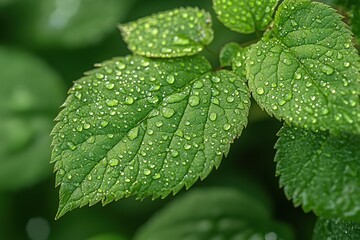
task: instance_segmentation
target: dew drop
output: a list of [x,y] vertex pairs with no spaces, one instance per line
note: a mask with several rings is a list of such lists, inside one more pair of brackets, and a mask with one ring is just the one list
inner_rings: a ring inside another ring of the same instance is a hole
[[108,126],[109,122],[105,120],[101,121],[100,125],[103,127],[104,127]]
[[130,105],[134,103],[134,98],[130,96],[127,96],[125,99],[124,103],[128,105]]
[[175,36],[173,39],[173,44],[178,45],[188,45],[190,43],[190,39],[183,37],[179,36]]
[[148,67],[150,64],[150,62],[145,60],[142,60],[140,64],[140,65],[144,67]]
[[213,77],[212,80],[214,83],[219,83],[220,82],[220,78],[218,77]]
[[139,127],[136,127],[132,129],[128,132],[128,138],[131,140],[133,140],[137,138],[138,136],[139,131]]
[[302,74],[298,72],[297,71],[294,75],[294,77],[297,81],[298,80],[302,78]]
[[97,72],[96,74],[95,72],[95,77],[100,80],[104,78],[104,74],[103,74],[99,72]]
[[189,99],[189,105],[193,107],[197,106],[197,104],[198,106],[200,102],[200,98],[197,96],[190,96]]
[[185,150],[189,150],[191,147],[191,145],[186,143],[185,145],[184,143],[184,148]]
[[88,129],[92,126],[88,123],[84,123],[83,127],[84,125],[84,129]]
[[157,173],[152,177],[154,180],[159,179],[161,178],[161,174]]
[[223,125],[223,129],[226,131],[228,131],[231,127],[232,126],[228,123],[226,123]]
[[174,109],[166,107],[163,107],[161,110],[162,117],[163,116],[166,118],[170,118],[174,115],[175,111]]
[[324,108],[321,110],[321,114],[326,115],[329,113],[329,109],[328,108]]
[[193,86],[193,88],[198,89],[199,89],[203,87],[203,83],[200,81],[196,81]]
[[227,102],[231,103],[236,99],[232,96],[229,96],[226,98]]
[[108,164],[113,167],[117,166],[119,164],[119,160],[114,158],[115,159],[110,159]]
[[265,92],[264,88],[260,87],[256,89],[256,93],[260,95],[263,95]]
[[106,86],[106,88],[110,90],[114,88],[115,84],[113,83],[108,83],[104,86]]
[[123,62],[119,62],[119,61],[115,63],[117,68],[120,70],[122,70],[126,68],[126,66]]
[[284,64],[289,66],[290,65],[292,64],[292,60],[285,58],[284,57],[283,62]]
[[176,157],[180,154],[179,153],[177,150],[173,149],[171,149],[170,152],[172,157]]
[[155,124],[156,127],[160,127],[164,124],[163,123],[162,121],[159,121],[155,122]]
[[70,150],[74,151],[77,147],[74,143],[70,142],[68,142],[67,145]]
[[279,105],[282,106],[286,104],[286,100],[282,99],[281,98],[278,102]]
[[209,117],[211,121],[215,121],[217,118],[217,114],[213,112],[212,114],[211,112]]
[[68,180],[72,179],[72,175],[70,174],[68,174],[67,177]]
[[170,84],[173,84],[175,80],[174,76],[172,75],[168,75],[166,79],[166,82]]
[[75,97],[80,100],[82,96],[81,92],[75,92]]
[[145,173],[143,174],[147,176],[151,174],[151,170],[149,169],[144,169],[143,173]]
[[328,75],[332,75],[334,72],[334,68],[330,66],[326,65],[325,64],[322,68],[322,72]]
[[119,105],[118,104],[118,100],[114,99],[108,99],[105,101],[107,106],[112,107]]

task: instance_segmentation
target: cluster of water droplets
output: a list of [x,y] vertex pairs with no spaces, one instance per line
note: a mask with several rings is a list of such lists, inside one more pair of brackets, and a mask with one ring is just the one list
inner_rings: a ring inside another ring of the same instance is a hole
[[129,45],[130,50],[138,54],[150,57],[175,57],[191,55],[203,50],[204,46],[210,43],[213,38],[213,32],[211,28],[211,18],[208,12],[194,8],[181,8],[159,13],[148,17],[146,17],[120,26],[125,40]]
[[[359,103],[358,94],[359,85],[354,79],[358,79],[359,73],[353,63],[358,58],[351,43],[351,37],[348,31],[339,19],[327,13],[323,19],[313,8],[301,8],[297,12],[297,6],[290,6],[284,5],[284,8],[294,11],[281,11],[278,21],[276,38],[266,41],[262,41],[253,47],[248,63],[251,70],[249,75],[251,88],[260,105],[273,115],[289,122],[295,122],[306,128],[319,128],[323,130],[331,128],[334,122],[342,128],[347,129],[359,129]],[[354,127],[348,125],[356,123]],[[332,10],[326,9],[333,14]]]
[[278,2],[277,0],[269,0],[265,1],[255,0],[244,0],[240,1],[226,0],[215,0],[214,3],[214,8],[219,18],[224,25],[233,30],[242,33],[251,33],[257,30],[262,30],[266,28],[272,19],[272,15],[276,6]]

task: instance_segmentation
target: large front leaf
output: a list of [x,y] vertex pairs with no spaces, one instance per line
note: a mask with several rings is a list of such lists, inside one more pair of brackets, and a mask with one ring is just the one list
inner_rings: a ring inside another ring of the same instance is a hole
[[359,99],[360,89],[359,56],[352,43],[352,35],[335,10],[323,4],[306,0],[285,0],[278,9],[275,19],[275,25],[273,31],[250,49],[248,54],[247,65],[247,77],[249,81],[249,86],[256,101],[270,114],[289,123],[314,130],[318,129],[342,132],[360,133],[360,106]]
[[249,106],[249,94],[245,84],[229,71],[209,72],[210,68],[208,62],[201,57],[192,57],[164,60],[153,60],[137,56],[128,56],[103,63],[100,68],[88,73],[88,75],[75,83],[65,104],[65,108],[57,118],[59,122],[54,129],[53,150],[53,159],[57,173],[57,183],[60,187],[60,203],[58,217],[74,208],[102,201],[104,204],[124,197],[135,195],[140,199],[150,195],[154,198],[167,196],[171,192],[177,193],[183,186],[189,187],[199,178],[205,178],[214,166],[218,167],[223,154],[228,152],[230,143],[239,135],[246,122]]
[[288,127],[285,127],[279,132],[280,138],[276,145],[278,150],[275,159],[278,162],[277,167],[277,175],[280,175],[280,185],[284,187],[287,197],[292,199],[296,206],[301,205],[305,211],[313,210],[318,216],[333,217],[340,217],[349,219],[360,222],[360,147],[360,135],[355,135],[343,134],[339,136],[333,136],[326,132],[322,132],[314,133],[310,131]]

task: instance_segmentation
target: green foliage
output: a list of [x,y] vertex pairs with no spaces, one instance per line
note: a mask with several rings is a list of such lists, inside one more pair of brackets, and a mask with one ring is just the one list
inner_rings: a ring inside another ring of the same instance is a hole
[[213,40],[213,31],[211,27],[211,18],[210,14],[202,10],[195,8],[182,8],[159,13],[148,17],[142,18],[136,21],[125,24],[119,26],[124,39],[128,44],[129,49],[133,52],[137,54],[149,57],[171,57],[188,56],[193,55],[203,50],[204,46],[208,45]]
[[352,16],[351,21],[351,27],[352,31],[354,34],[358,42],[360,42],[360,4],[358,5],[353,7],[351,13]]
[[288,127],[284,127],[279,133],[280,138],[276,144],[277,152],[275,159],[278,162],[277,167],[277,175],[280,175],[280,185],[284,187],[286,195],[293,200],[295,206],[301,205],[305,211],[313,210],[318,216],[335,217],[339,217],[356,221],[360,223],[360,194],[359,190],[360,186],[359,166],[360,162],[360,135],[342,134],[338,136],[331,135],[327,132],[318,132],[316,133],[306,130]]
[[338,219],[331,219],[319,218],[315,226],[313,240],[325,240],[323,239],[332,240],[339,240],[337,239],[346,240],[356,240],[360,239],[360,226],[356,223],[345,221]]
[[249,81],[249,87],[257,103],[270,114],[285,121],[286,123],[313,130],[329,130],[333,132],[341,132],[360,133],[360,108],[359,99],[360,87],[359,56],[353,46],[351,33],[342,21],[340,15],[336,14],[334,10],[323,4],[307,1],[299,1],[289,0],[283,2],[276,13],[274,30],[249,50],[247,64],[247,77]]
[[241,48],[239,44],[234,42],[233,42],[226,44],[221,50],[219,58],[220,58],[220,64],[222,67],[231,66],[233,62],[235,57],[236,57],[238,52],[241,51]]
[[199,178],[204,179],[214,166],[218,168],[223,154],[227,154],[231,142],[240,135],[242,128],[246,125],[249,106],[249,95],[246,85],[234,74],[225,70],[209,74],[209,64],[201,57],[193,57],[165,60],[156,60],[135,56],[129,56],[103,63],[99,69],[86,73],[88,75],[75,83],[65,104],[65,108],[57,118],[59,122],[54,129],[54,144],[53,159],[56,163],[57,185],[61,184],[59,216],[74,208],[88,204],[92,205],[99,201],[106,203],[133,195],[142,198],[152,195],[154,198],[167,196],[171,192],[177,193],[183,186],[189,187]]
[[213,0],[214,9],[220,20],[225,26],[237,32],[242,33],[252,33],[258,31],[265,30],[269,24],[272,19],[272,16],[276,7],[278,3],[278,0]]
[[[288,198],[292,199],[296,206],[301,205],[305,211],[313,211],[317,216],[346,219],[360,222],[359,206],[360,112],[360,59],[352,38],[353,34],[337,12],[325,4],[308,0],[285,0],[278,6],[278,1],[213,0],[213,7],[219,19],[226,27],[241,33],[253,33],[251,41],[230,42],[221,49],[219,60],[221,66],[214,71],[208,60],[200,53],[214,38],[209,12],[192,7],[168,10],[118,26],[132,54],[104,62],[73,84],[53,131],[53,145],[52,160],[55,164],[56,185],[60,187],[60,201],[57,218],[75,208],[100,202],[104,205],[113,201],[132,196],[138,199],[166,197],[192,185],[199,179],[205,179],[214,167],[218,169],[223,156],[228,154],[231,144],[239,136],[246,125],[250,109],[250,93],[262,109],[285,123],[276,146],[277,174]],[[237,237],[241,239],[258,238],[293,238],[283,226],[273,222],[268,211],[255,199],[233,190],[217,189],[196,192],[176,201],[153,218],[137,235],[137,239],[177,239],[192,238],[201,239]],[[356,29],[356,21],[352,19],[352,29]]]
[[200,240],[215,239],[237,239],[241,240],[254,239],[293,239],[291,232],[286,225],[273,221],[267,208],[257,199],[240,191],[229,188],[208,188],[208,189],[193,191],[171,203],[159,212],[145,225],[140,230],[135,237],[136,240],[163,240],[172,239],[176,240],[185,239],[196,239]]
[[[52,127],[53,109],[57,108],[63,96],[64,86],[61,84],[59,76],[50,69],[40,60],[35,57],[18,50],[0,47],[0,64],[3,68],[0,72],[0,168],[0,190],[19,189],[34,184],[48,175],[50,171],[50,169],[47,163],[50,156],[48,149],[50,143],[49,132]],[[49,101],[43,101],[44,98]]]
[[[26,34],[24,37],[37,45],[46,46],[50,46],[54,44],[72,48],[95,43],[103,39],[106,34],[115,28],[116,24],[126,16],[128,11],[135,1],[121,0],[109,0],[105,1],[89,0],[60,1],[56,0],[29,0],[27,1],[19,1],[19,8],[24,9],[31,8],[32,11],[22,16],[21,26]],[[106,12],[106,16],[101,15],[102,12]]]

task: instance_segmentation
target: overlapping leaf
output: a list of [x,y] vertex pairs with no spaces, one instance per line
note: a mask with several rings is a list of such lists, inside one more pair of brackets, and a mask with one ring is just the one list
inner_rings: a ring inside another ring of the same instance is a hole
[[250,89],[259,105],[272,115],[289,123],[314,130],[319,129],[340,132],[360,133],[360,108],[359,97],[360,89],[359,56],[352,43],[352,34],[341,20],[341,16],[329,7],[323,4],[306,0],[297,1],[293,0],[285,0],[278,9],[275,19],[275,25],[273,31],[250,49],[248,54],[247,65],[247,74]]
[[136,21],[125,24],[119,26],[124,39],[128,44],[128,48],[133,52],[137,54],[149,57],[171,57],[188,56],[193,55],[203,50],[203,48],[211,42],[213,38],[213,31],[211,28],[211,15],[203,10],[188,7],[166,11],[136,20]]
[[244,33],[252,33],[256,31],[260,31],[266,29],[266,28],[272,20],[272,16],[276,7],[278,3],[278,0],[213,0],[214,9],[220,20],[225,26],[237,32]]
[[213,168],[219,166],[222,155],[228,152],[230,143],[239,135],[246,122],[249,106],[249,96],[246,84],[229,71],[209,72],[210,68],[208,62],[201,57],[189,57],[164,60],[149,59],[138,56],[128,56],[103,63],[100,68],[88,73],[88,75],[75,83],[65,104],[65,108],[57,118],[59,122],[53,132],[53,159],[57,173],[57,183],[60,187],[60,203],[58,217],[75,208],[101,201],[105,204],[114,200],[133,195],[142,198],[147,196],[164,197],[172,192],[176,193],[184,186],[189,187],[199,178],[205,178]]
[[218,239],[236,239],[240,240],[255,239],[292,239],[293,237],[291,232],[287,226],[272,220],[268,209],[262,204],[260,200],[234,189],[222,188],[209,188],[211,189],[197,190],[193,191],[181,198],[175,200],[159,212],[136,234],[135,239],[140,240],[195,239],[199,240]]
[[313,240],[325,240],[323,239],[332,240],[340,240],[338,239],[347,240],[356,240],[360,239],[360,225],[356,223],[348,221],[344,221],[339,219],[331,219],[319,218],[315,226],[314,231]]
[[320,132],[316,133],[309,131],[288,127],[284,127],[279,133],[280,137],[276,145],[277,151],[275,159],[278,162],[277,167],[277,175],[280,175],[280,185],[284,187],[285,192],[288,198],[291,198],[296,206],[301,205],[305,211],[314,211],[318,216],[333,217],[340,217],[360,222],[360,135],[342,134],[338,136],[333,136],[326,132]]
[[241,51],[241,46],[237,43],[233,42],[229,42],[231,43],[226,44],[221,50],[219,58],[220,60],[220,65],[223,67],[228,66],[232,66],[233,60],[236,56],[239,51]]

